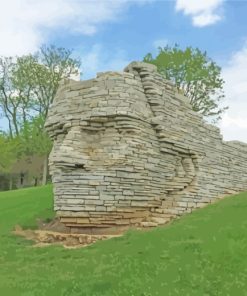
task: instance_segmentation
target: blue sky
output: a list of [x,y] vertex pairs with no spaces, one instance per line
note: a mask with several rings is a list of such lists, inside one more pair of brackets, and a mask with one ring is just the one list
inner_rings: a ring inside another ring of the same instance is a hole
[[[130,62],[134,60],[141,60],[149,52],[156,54],[158,46],[173,45],[177,43],[183,48],[191,46],[207,51],[208,55],[222,67],[222,75],[225,80],[226,103],[230,108],[219,125],[225,140],[241,140],[247,142],[247,17],[247,1],[197,0],[176,0],[172,1],[140,0],[90,0],[11,0],[1,1],[0,21],[0,55],[20,55],[35,51],[42,44],[52,44],[74,49],[74,54],[81,57],[82,63],[82,79],[88,79],[94,77],[97,72],[111,70],[121,70]],[[6,126],[4,120],[0,118],[0,128]]]

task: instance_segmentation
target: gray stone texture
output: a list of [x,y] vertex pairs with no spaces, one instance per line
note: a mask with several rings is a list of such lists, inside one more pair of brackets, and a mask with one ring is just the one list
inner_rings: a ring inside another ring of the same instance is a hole
[[188,99],[177,92],[173,84],[158,74],[155,66],[141,62],[133,62],[121,72],[98,73],[97,78],[85,81],[66,80],[62,81],[48,115],[45,127],[54,143],[49,159],[49,164],[54,187],[54,208],[63,223],[74,231],[86,231],[90,229],[110,229],[117,227],[141,226],[146,227],[164,224],[173,218],[192,211],[229,194],[247,190],[247,144],[235,141],[224,142],[218,128],[205,122],[200,115],[193,111]]

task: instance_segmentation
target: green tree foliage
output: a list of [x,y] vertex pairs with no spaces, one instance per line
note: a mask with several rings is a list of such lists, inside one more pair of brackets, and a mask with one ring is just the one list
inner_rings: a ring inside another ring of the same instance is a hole
[[19,139],[19,148],[22,155],[45,155],[50,151],[52,147],[52,143],[49,137],[45,131],[44,130],[44,123],[45,119],[41,116],[38,116],[34,118],[33,117],[32,121],[27,121],[25,122],[20,130]]
[[48,156],[50,151],[52,147],[52,143],[48,135],[44,129],[44,125],[45,119],[43,115],[39,115],[34,118],[30,122],[26,121],[23,125],[20,131],[19,138],[19,149],[22,155],[39,155],[44,156],[43,175],[43,180],[42,182],[44,186],[47,182],[48,170]]
[[184,50],[180,49],[177,44],[173,47],[167,46],[163,48],[159,47],[159,54],[154,59],[151,53],[149,53],[144,57],[143,61],[149,63],[156,65],[159,73],[169,80],[173,81],[178,91],[182,93],[189,98],[193,108],[193,110],[200,113],[206,117],[210,118],[215,122],[221,118],[221,114],[229,107],[223,107],[219,105],[224,97],[223,87],[224,81],[221,77],[221,68],[207,56],[206,52],[202,52],[198,48],[194,49],[192,47],[188,47]]
[[0,171],[6,173],[10,171],[13,164],[16,162],[20,155],[20,144],[18,139],[16,138],[12,138],[8,135],[5,133],[0,131]]

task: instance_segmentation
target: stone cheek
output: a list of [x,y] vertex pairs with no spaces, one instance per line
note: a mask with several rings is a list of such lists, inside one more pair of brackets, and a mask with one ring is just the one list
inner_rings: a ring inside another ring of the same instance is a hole
[[236,142],[223,142],[218,129],[205,123],[199,114],[193,112],[187,98],[177,93],[171,83],[160,76],[153,65],[143,63],[133,62],[122,73],[114,72],[99,73],[95,79],[80,82],[70,81],[62,81],[47,119],[46,128],[54,143],[49,161],[54,187],[54,207],[62,222],[71,227],[73,231],[87,231],[92,228],[104,231],[117,227],[141,226],[148,227],[166,223],[172,218],[187,212],[191,212],[193,208],[201,207],[222,196],[247,189],[247,144]]

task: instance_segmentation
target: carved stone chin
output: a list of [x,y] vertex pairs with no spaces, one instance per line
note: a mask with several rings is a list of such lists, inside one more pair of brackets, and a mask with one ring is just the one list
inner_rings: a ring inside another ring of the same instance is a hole
[[108,232],[133,226],[154,226],[166,223],[172,218],[191,211],[227,194],[247,190],[247,144],[238,142],[223,142],[218,128],[204,122],[201,115],[194,112],[187,98],[177,93],[171,82],[165,80],[158,74],[155,66],[140,62],[133,62],[122,72],[109,72],[97,74],[97,78],[85,81],[63,80],[47,117],[46,129],[54,142],[49,159],[49,163],[54,189],[54,207],[60,220],[73,231],[86,232]]

